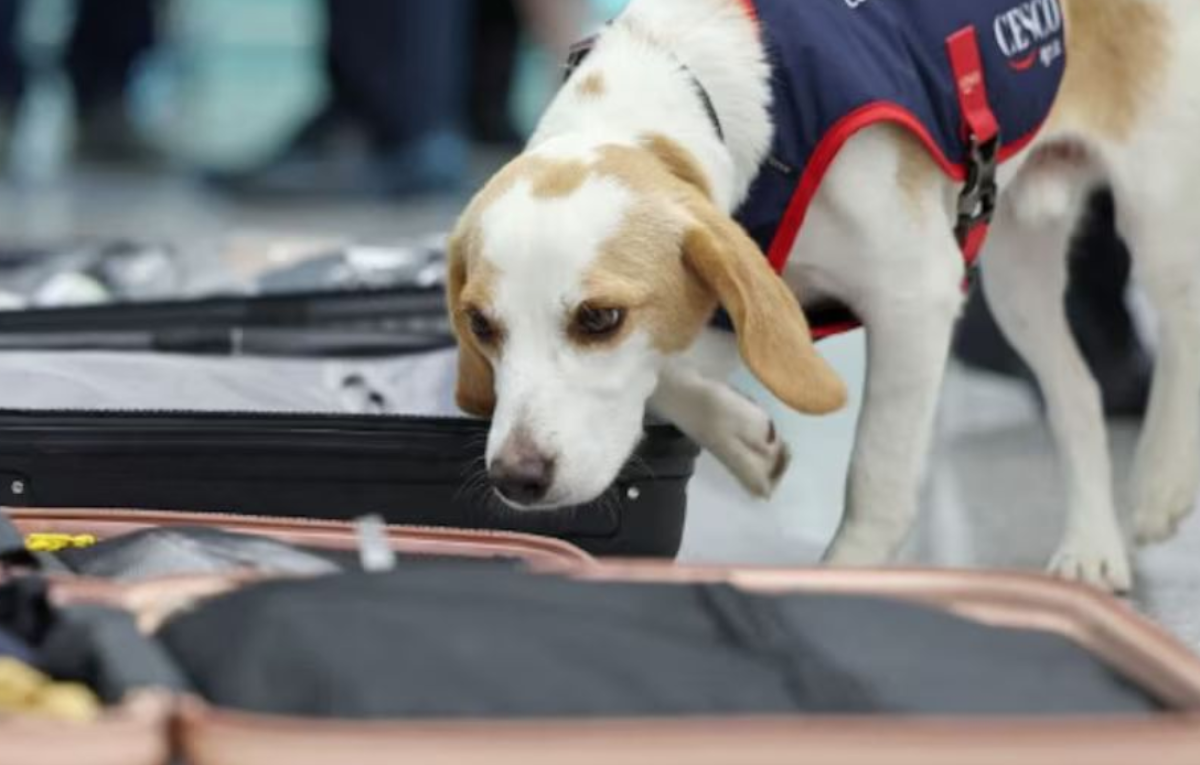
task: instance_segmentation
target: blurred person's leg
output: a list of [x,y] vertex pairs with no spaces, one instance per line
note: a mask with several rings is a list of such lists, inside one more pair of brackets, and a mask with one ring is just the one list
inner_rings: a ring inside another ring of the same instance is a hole
[[515,89],[523,38],[525,34],[543,51],[550,64],[541,74],[546,80],[536,86],[540,92],[553,93],[561,80],[563,64],[571,46],[578,40],[584,29],[589,7],[587,0],[475,0],[476,8],[474,44],[475,59],[471,80],[470,118],[473,136],[482,142],[512,146],[519,145],[521,138],[512,115],[512,99]]
[[24,91],[25,83],[25,70],[18,51],[18,29],[22,0],[0,0],[0,136],[4,135],[9,120],[15,112]]
[[[1115,212],[1111,193],[1096,194],[1073,248],[1071,264],[1071,283],[1065,296],[1072,329],[1090,368],[1100,384],[1106,413],[1111,416],[1139,416],[1144,413],[1148,402],[1151,378],[1151,363],[1128,307],[1126,294],[1130,283],[1131,263],[1129,254],[1115,227]],[[961,323],[956,343],[956,356],[970,367],[1032,381],[1031,373],[1000,332],[981,291],[973,295]]]
[[513,0],[476,0],[472,47],[474,55],[471,71],[469,93],[469,118],[472,137],[483,143],[514,146],[522,141],[509,113],[521,41],[521,21]]
[[79,123],[79,153],[86,158],[123,161],[147,159],[147,149],[129,118],[126,96],[138,63],[156,44],[158,0],[78,0],[76,21],[68,44],[65,66],[73,91]]
[[18,30],[22,0],[0,0],[0,98],[5,103],[15,103],[21,96],[24,86],[24,68],[18,52]]
[[[327,62],[330,91],[329,103],[300,130],[280,155],[259,168],[219,179],[222,185],[235,192],[262,196],[391,194],[400,195],[443,192],[457,189],[466,178],[468,146],[464,135],[466,120],[466,78],[472,52],[468,43],[473,0],[325,0],[328,17]],[[330,136],[345,130],[348,124],[366,134],[369,150],[364,154],[346,150]]]

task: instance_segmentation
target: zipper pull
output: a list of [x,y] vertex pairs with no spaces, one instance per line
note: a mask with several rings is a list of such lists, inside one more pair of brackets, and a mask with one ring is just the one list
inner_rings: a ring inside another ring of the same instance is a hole
[[355,521],[355,529],[359,548],[360,562],[364,571],[370,573],[385,573],[393,570],[396,565],[396,555],[389,541],[385,522],[380,515],[369,515]]

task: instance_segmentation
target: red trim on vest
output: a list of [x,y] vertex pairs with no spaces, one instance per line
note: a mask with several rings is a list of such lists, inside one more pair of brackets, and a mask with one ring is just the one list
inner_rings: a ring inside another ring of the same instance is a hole
[[[860,131],[875,124],[890,123],[905,127],[918,138],[944,173],[954,181],[961,183],[966,181],[966,167],[948,160],[930,133],[911,112],[893,103],[880,102],[866,105],[848,115],[838,122],[817,147],[803,175],[773,242],[768,255],[772,267],[779,273],[783,271],[812,202],[827,171],[846,142]],[[1027,148],[1042,130],[1040,126],[1028,134],[1002,148],[999,155],[999,162],[1006,162]]]
[[815,342],[819,342],[828,339],[846,334],[862,328],[862,324],[858,322],[845,322],[845,323],[825,325],[811,328],[811,337]]
[[758,12],[753,0],[739,0],[739,2],[742,6],[744,10],[755,22],[759,22],[759,17]]
[[[906,128],[918,138],[944,173],[954,181],[961,183],[966,181],[966,167],[949,160],[941,150],[932,135],[911,112],[901,106],[888,102],[878,102],[863,106],[842,118],[817,146],[802,176],[768,254],[771,265],[778,273],[783,271],[812,201],[833,161],[849,139],[862,130],[875,124],[892,123]],[[1022,138],[1003,147],[1000,152],[999,161],[1005,162],[1027,148],[1040,132],[1040,127]]]

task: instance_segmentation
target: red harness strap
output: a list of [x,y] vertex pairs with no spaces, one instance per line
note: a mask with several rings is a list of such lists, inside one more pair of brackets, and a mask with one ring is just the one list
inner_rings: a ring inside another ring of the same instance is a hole
[[958,96],[970,137],[982,143],[990,141],[999,136],[999,125],[989,103],[985,78],[975,28],[971,26],[959,31],[947,40],[948,51],[958,88]]
[[970,150],[966,183],[959,200],[959,217],[956,231],[968,268],[975,264],[987,236],[998,193],[995,177],[1000,137],[999,124],[990,105],[975,27],[967,27],[951,36],[947,41],[948,52],[956,82]]

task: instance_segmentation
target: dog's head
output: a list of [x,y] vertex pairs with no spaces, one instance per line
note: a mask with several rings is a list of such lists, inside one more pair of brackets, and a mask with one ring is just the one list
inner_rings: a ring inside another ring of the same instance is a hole
[[802,310],[750,238],[711,203],[706,179],[684,150],[663,137],[651,137],[638,147],[612,145],[587,153],[587,159],[560,159],[544,151],[523,155],[496,176],[466,210],[450,240],[448,302],[460,346],[457,400],[466,412],[493,419],[487,451],[488,471],[497,490],[510,504],[528,508],[560,507],[593,501],[611,485],[641,439],[645,409],[666,359],[690,347],[720,304],[732,316],[744,362],[775,395],[798,412],[827,413],[843,406],[844,384],[816,352]]

